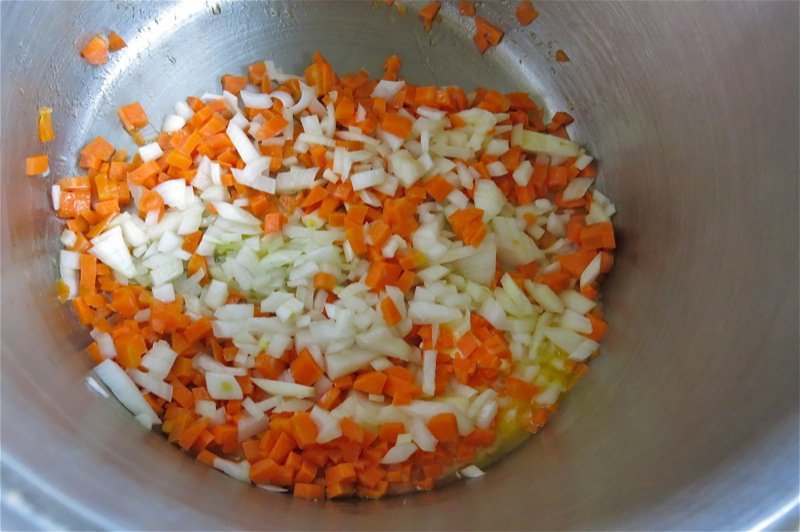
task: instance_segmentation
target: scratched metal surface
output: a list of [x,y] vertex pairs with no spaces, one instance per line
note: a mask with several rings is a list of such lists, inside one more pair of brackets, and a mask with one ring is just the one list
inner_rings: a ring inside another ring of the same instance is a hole
[[[406,15],[367,1],[239,3],[193,3],[2,2],[2,412],[3,505],[5,526],[41,528],[192,529],[742,529],[760,524],[785,525],[798,495],[798,3],[537,3],[542,16],[525,30],[513,20],[514,2],[485,3],[478,8],[509,30],[502,44],[481,58],[471,44],[471,24],[449,3],[429,35],[423,31],[412,5]],[[568,109],[578,120],[572,131],[602,161],[600,187],[619,204],[620,249],[615,271],[607,286],[607,309],[613,328],[589,376],[574,390],[550,426],[477,480],[450,485],[434,492],[379,501],[311,504],[245,486],[199,464],[136,424],[122,407],[91,392],[83,383],[89,364],[81,350],[87,339],[69,312],[53,302],[57,226],[48,206],[47,181],[23,177],[23,157],[40,150],[34,131],[36,106],[52,105],[58,140],[47,147],[53,161],[51,178],[76,172],[75,155],[86,137],[100,133],[124,142],[114,111],[119,104],[140,99],[156,125],[179,97],[217,89],[219,75],[269,57],[291,72],[306,64],[317,48],[342,72],[365,66],[374,73],[388,54],[399,53],[410,81],[532,91],[552,109]],[[90,67],[77,57],[78,46],[91,32],[116,29],[130,44],[101,68]],[[555,48],[566,49],[573,61],[559,65],[551,59]]]

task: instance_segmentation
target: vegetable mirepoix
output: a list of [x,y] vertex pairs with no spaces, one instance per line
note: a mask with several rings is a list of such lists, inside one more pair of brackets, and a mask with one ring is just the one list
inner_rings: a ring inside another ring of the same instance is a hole
[[440,478],[455,473],[471,478],[483,474],[476,465],[521,434],[542,428],[560,397],[584,372],[608,326],[598,305],[598,281],[613,266],[613,204],[593,187],[597,167],[565,131],[570,115],[557,114],[550,124],[527,94],[413,85],[398,77],[399,57],[387,59],[383,79],[370,79],[365,71],[339,76],[318,52],[302,77],[284,74],[270,62],[251,64],[246,76],[223,76],[223,92],[179,101],[156,132],[140,102],[125,103],[118,112],[122,126],[139,144],[132,157],[98,135],[84,146],[78,161],[84,175],[59,178],[52,189],[53,206],[67,224],[61,235],[59,298],[70,303],[93,339],[87,349],[99,377],[145,427],[159,426],[169,440],[200,460],[238,479],[292,492],[298,498],[377,497],[406,489],[431,489]]

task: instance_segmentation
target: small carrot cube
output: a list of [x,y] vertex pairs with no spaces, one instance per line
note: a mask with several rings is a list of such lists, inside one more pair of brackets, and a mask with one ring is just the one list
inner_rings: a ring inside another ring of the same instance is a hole
[[33,155],[26,158],[25,170],[27,176],[32,176],[45,173],[49,170],[49,160],[47,154],[36,154],[38,155]]

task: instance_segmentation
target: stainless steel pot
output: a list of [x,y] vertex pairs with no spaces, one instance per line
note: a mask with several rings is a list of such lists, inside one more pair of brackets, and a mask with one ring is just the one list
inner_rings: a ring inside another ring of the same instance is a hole
[[[425,33],[412,5],[404,17],[380,2],[120,3],[2,2],[2,442],[4,528],[31,525],[131,529],[478,529],[569,528],[578,529],[737,528],[796,524],[798,489],[798,3],[536,3],[542,16],[525,30],[512,18],[516,2],[483,2],[478,11],[508,30],[502,45],[481,57],[470,42],[472,23],[447,4],[431,33]],[[545,431],[476,480],[449,485],[429,493],[374,502],[310,503],[249,488],[186,457],[155,434],[145,432],[120,405],[89,390],[83,382],[90,365],[82,349],[88,339],[67,307],[55,303],[57,228],[46,190],[52,178],[76,173],[76,152],[88,136],[101,133],[124,142],[115,114],[118,104],[140,99],[157,125],[176,99],[217,89],[219,75],[266,57],[296,72],[317,48],[343,73],[364,66],[376,73],[387,54],[401,54],[410,81],[533,91],[553,110],[567,109],[578,119],[571,132],[602,161],[600,187],[619,204],[620,250],[614,274],[607,285],[607,311],[613,326],[601,357]],[[50,179],[24,177],[23,157],[42,150],[34,134],[37,105],[53,106],[57,141],[45,147],[53,162]],[[116,29],[129,43],[103,67],[90,67],[78,57],[79,46],[92,32]],[[553,62],[556,48],[567,50],[571,63]]]

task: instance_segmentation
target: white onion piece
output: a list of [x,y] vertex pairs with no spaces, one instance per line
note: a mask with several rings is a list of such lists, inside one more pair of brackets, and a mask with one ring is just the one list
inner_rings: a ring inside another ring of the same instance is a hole
[[576,160],[575,163],[576,169],[583,170],[593,161],[593,157],[585,153],[581,153]]
[[259,378],[251,378],[252,383],[268,393],[275,396],[280,396],[302,398],[314,397],[314,387],[275,380]]
[[532,153],[542,153],[547,155],[567,158],[570,157],[577,157],[579,154],[579,147],[571,141],[553,135],[545,134],[530,130],[524,130],[521,135],[520,146],[523,150]]
[[171,347],[170,344],[162,340],[155,342],[149,351],[141,358],[141,366],[148,370],[150,374],[161,380],[165,379],[171,370],[174,363],[178,355]]
[[142,161],[147,162],[158,159],[159,157],[163,156],[164,153],[160,146],[157,142],[154,142],[141,146],[138,151]]
[[277,193],[289,193],[311,188],[313,185],[318,170],[315,168],[308,168],[293,167],[289,171],[283,172],[277,174]]
[[95,336],[95,341],[97,342],[99,351],[101,355],[105,358],[114,358],[117,354],[115,346],[113,339],[110,334],[103,332],[98,332]]
[[419,162],[406,150],[393,151],[389,157],[389,171],[396,176],[405,187],[410,187],[424,174],[425,170]]
[[594,282],[600,274],[601,263],[602,259],[599,252],[586,267],[580,277],[579,283],[581,288]]
[[175,294],[174,287],[170,282],[165,284],[152,287],[152,294],[154,299],[158,300],[162,302],[169,303],[175,301]]
[[355,191],[363,190],[367,188],[377,186],[384,182],[387,177],[385,171],[381,168],[378,169],[368,170],[352,174],[350,177],[351,182]]
[[194,112],[185,101],[177,101],[174,106],[175,113],[179,116],[186,120],[190,119],[194,114]]
[[565,290],[560,295],[563,302],[564,306],[580,314],[585,314],[596,306],[596,302],[573,290]]
[[551,340],[555,345],[568,353],[570,359],[582,361],[589,357],[592,353],[598,349],[599,344],[594,341],[569,330],[560,328],[547,327],[543,331],[544,336]]
[[315,405],[312,409],[310,413],[311,418],[317,426],[318,430],[317,442],[321,444],[334,440],[342,435],[339,418],[335,417],[329,412]]
[[291,114],[294,115],[307,108],[316,97],[316,92],[314,88],[307,86],[300,81],[301,92],[301,96],[297,103],[285,109]]
[[206,354],[201,354],[196,356],[192,360],[193,366],[197,369],[201,369],[207,372],[221,373],[233,376],[243,376],[247,375],[247,369],[243,368],[229,367],[218,362]]
[[355,342],[360,348],[380,354],[387,354],[393,357],[404,360],[408,360],[411,355],[412,348],[404,339],[394,335],[389,328],[385,327],[374,326],[373,328],[366,332],[356,335]]
[[144,398],[132,380],[118,364],[111,360],[105,360],[96,366],[94,370],[99,379],[108,387],[116,398],[129,410],[136,415],[138,420],[149,430],[153,424],[160,424],[159,418]]
[[496,238],[492,235],[488,235],[482,242],[478,249],[475,253],[456,260],[455,265],[456,269],[467,278],[476,283],[488,286],[494,278],[496,269],[497,253]]
[[59,255],[59,259],[60,269],[62,272],[66,270],[76,270],[80,269],[80,253],[72,251],[66,250],[61,250]]
[[560,326],[572,330],[579,333],[587,334],[592,332],[592,328],[591,321],[586,317],[568,309],[564,313],[561,318]]
[[392,448],[390,448],[381,460],[381,464],[389,465],[390,464],[402,463],[411,457],[418,449],[414,443],[410,442],[402,442],[398,441]]
[[506,204],[506,197],[493,180],[485,179],[480,179],[475,185],[475,190],[474,199],[476,207],[483,210],[483,221],[488,222],[500,213]]
[[498,216],[491,220],[491,225],[497,239],[497,255],[507,270],[513,269],[517,266],[530,263],[531,262],[543,258],[544,254],[532,239],[520,229],[515,219]]
[[206,385],[210,396],[216,400],[239,400],[243,398],[243,392],[238,382],[233,375],[225,373],[219,373],[207,371],[205,375]]
[[129,278],[136,275],[136,270],[134,266],[132,258],[122,235],[122,231],[119,226],[115,226],[91,240],[92,246],[89,250],[89,253],[95,256],[102,262],[125,277]]
[[259,152],[242,129],[231,121],[227,126],[226,133],[242,159],[246,164],[256,159],[260,156]]
[[129,369],[127,372],[133,381],[147,391],[167,401],[172,401],[173,388],[171,384],[169,384],[149,373],[145,373],[135,369]]
[[375,98],[381,98],[389,102],[393,99],[396,94],[405,86],[405,81],[380,80],[371,93],[370,97]]
[[428,396],[432,396],[435,394],[436,384],[436,368],[437,350],[427,350],[423,352],[423,367],[422,390],[423,393]]
[[216,279],[212,279],[208,286],[204,299],[204,303],[211,309],[216,309],[224,305],[227,300],[229,292],[228,289],[228,285]]
[[164,119],[162,125],[162,131],[168,133],[173,133],[183,128],[186,123],[186,119],[180,115],[172,114],[168,114]]
[[467,478],[478,478],[486,474],[479,467],[473,464],[463,468],[459,472],[460,476]]
[[563,201],[573,201],[582,198],[588,191],[594,181],[594,178],[588,177],[578,177],[569,182],[562,194]]
[[215,458],[213,462],[213,467],[234,478],[243,482],[250,482],[249,474],[250,468],[250,464],[246,459],[239,462],[235,462],[221,458]]
[[239,92],[245,107],[255,109],[268,109],[272,107],[272,101],[268,93],[257,93],[243,90]]
[[518,186],[527,186],[532,176],[533,172],[533,167],[529,161],[527,160],[521,162],[511,175]]
[[447,323],[459,320],[461,317],[461,312],[457,309],[450,308],[443,305],[427,302],[414,300],[409,303],[408,310],[409,316],[413,322],[424,324]]
[[433,452],[436,448],[438,441],[422,419],[418,417],[411,417],[409,424],[410,433],[413,441],[422,451]]
[[237,441],[241,442],[261,433],[268,428],[270,422],[270,418],[262,414],[261,417],[242,416],[237,423]]
[[338,378],[354,372],[368,365],[381,355],[373,352],[361,349],[351,348],[349,349],[344,349],[335,353],[326,353],[325,358],[328,378],[334,380]]
[[527,278],[524,283],[526,290],[541,307],[550,312],[557,313],[562,313],[564,310],[564,306],[558,295],[547,285],[535,283]]

